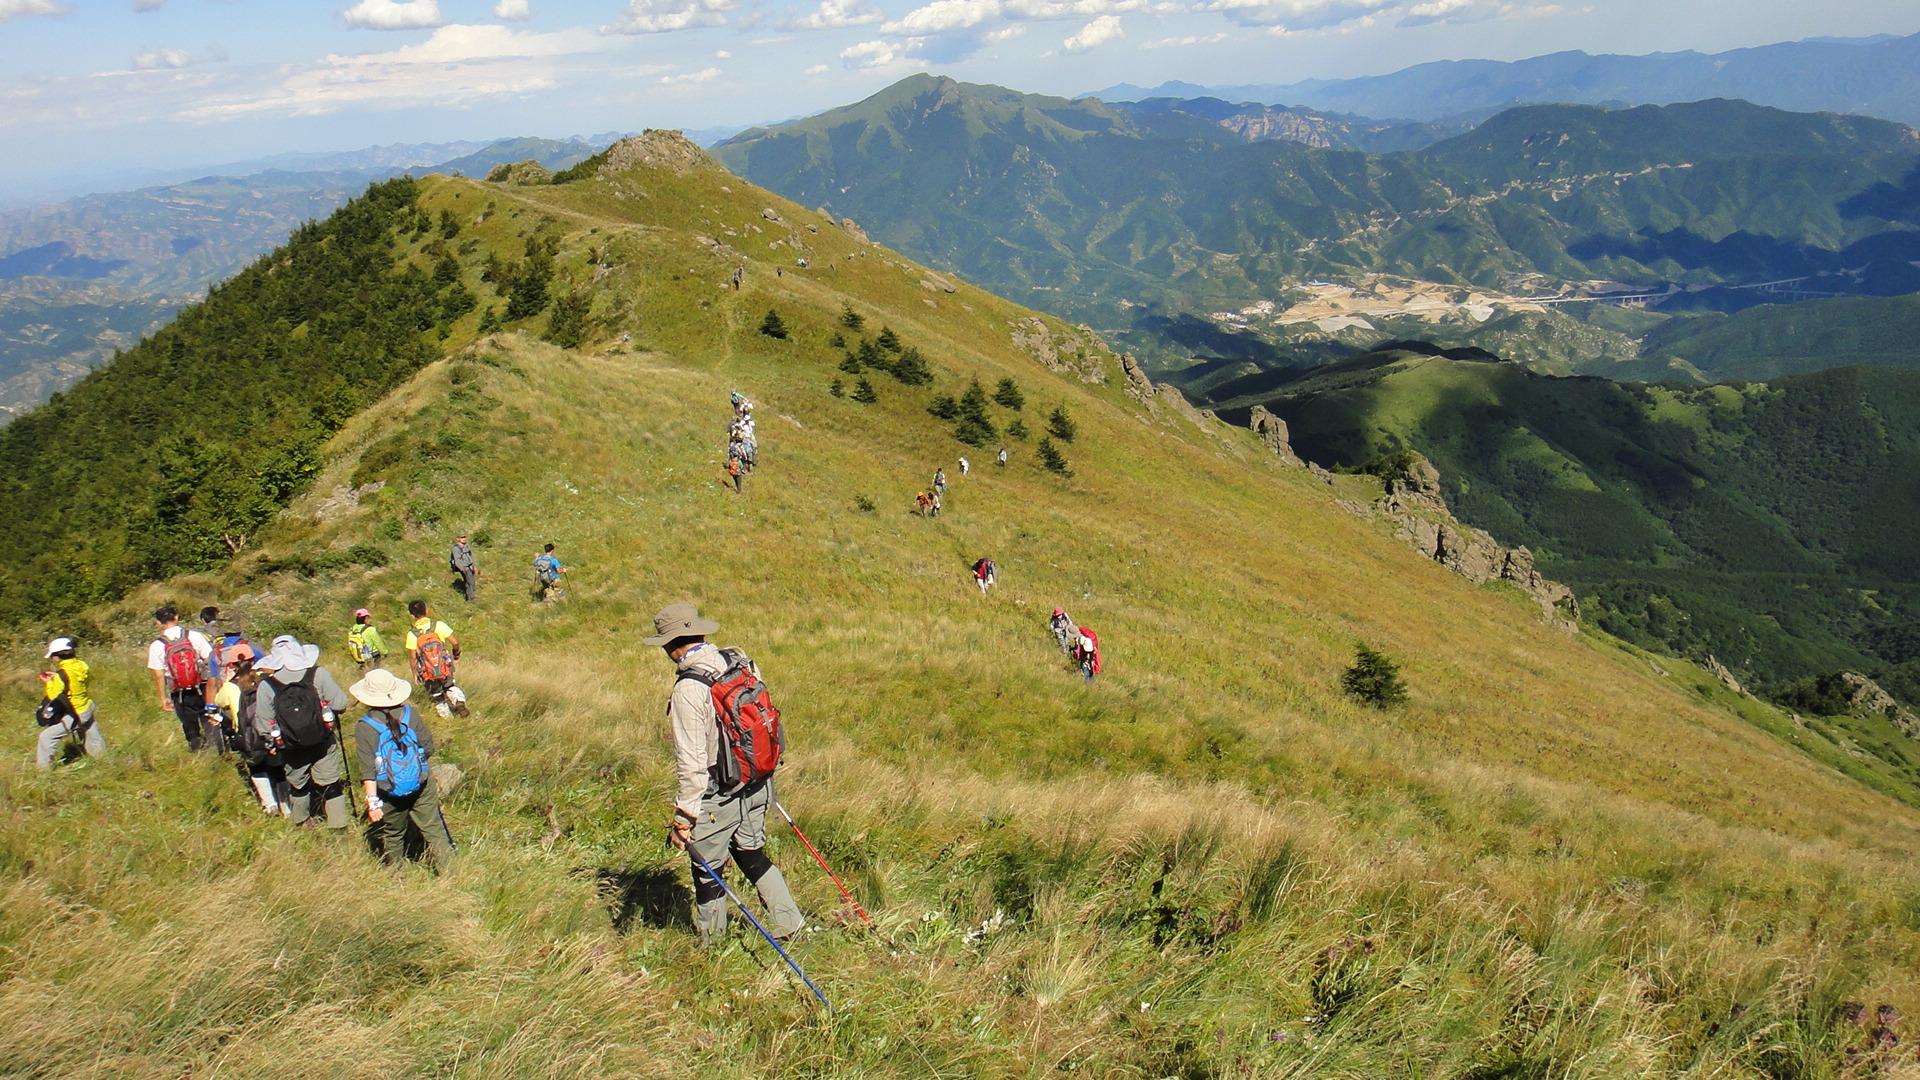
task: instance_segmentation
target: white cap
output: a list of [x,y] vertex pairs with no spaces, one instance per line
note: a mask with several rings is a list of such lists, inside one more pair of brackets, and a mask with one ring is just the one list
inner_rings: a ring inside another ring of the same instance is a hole
[[75,645],[70,637],[59,637],[52,640],[47,647],[46,657],[51,658],[57,653],[72,649]]

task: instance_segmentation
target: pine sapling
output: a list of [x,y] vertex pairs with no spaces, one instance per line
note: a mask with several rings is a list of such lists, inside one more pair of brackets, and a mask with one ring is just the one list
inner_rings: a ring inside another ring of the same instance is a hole
[[993,400],[1004,407],[1017,412],[1024,407],[1024,395],[1015,382],[1011,377],[1004,377],[999,381],[993,394]]
[[1036,446],[1036,456],[1044,468],[1062,476],[1073,476],[1069,463],[1054,444],[1051,438],[1043,437]]
[[1407,699],[1407,688],[1398,673],[1397,665],[1387,656],[1370,648],[1365,643],[1357,643],[1355,663],[1344,672],[1341,680],[1343,689],[1347,694],[1378,708],[1385,708],[1402,703]]
[[851,396],[851,400],[864,404],[871,404],[877,402],[877,395],[871,382],[863,376],[857,382]]
[[1078,427],[1061,404],[1048,416],[1047,429],[1051,436],[1063,442],[1073,443]]
[[787,339],[789,335],[784,321],[778,314],[776,310],[770,308],[765,318],[759,328],[759,332],[764,335],[781,340]]

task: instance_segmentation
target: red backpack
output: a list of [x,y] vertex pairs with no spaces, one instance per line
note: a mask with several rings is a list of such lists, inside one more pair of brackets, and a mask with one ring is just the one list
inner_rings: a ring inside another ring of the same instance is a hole
[[163,647],[163,669],[172,690],[185,690],[201,686],[205,682],[206,673],[188,632],[183,629],[178,639],[169,641],[163,637],[159,640]]
[[427,631],[415,631],[415,666],[418,677],[424,681],[440,681],[452,678],[454,671],[454,660],[441,636],[430,627]]
[[721,742],[716,778],[722,795],[731,795],[772,775],[782,760],[783,742],[779,710],[772,702],[754,664],[740,650],[731,648],[721,650],[728,669],[717,676],[694,670],[681,675],[708,685],[712,694]]

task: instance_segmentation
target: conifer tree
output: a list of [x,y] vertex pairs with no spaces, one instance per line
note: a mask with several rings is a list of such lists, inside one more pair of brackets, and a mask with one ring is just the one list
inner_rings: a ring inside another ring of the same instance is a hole
[[1063,476],[1073,475],[1068,462],[1049,437],[1043,437],[1036,447],[1036,455],[1041,464],[1048,470]]
[[930,384],[933,380],[932,372],[916,347],[908,346],[900,354],[892,366],[892,372],[896,379],[902,383],[910,386]]
[[928,412],[937,418],[944,420],[952,420],[958,417],[959,413],[958,401],[951,395],[942,394],[934,397],[928,407]]
[[1023,409],[1024,403],[1024,396],[1014,380],[1010,377],[1004,377],[999,381],[993,394],[993,400],[1002,406],[1017,412]]
[[903,346],[898,335],[888,326],[883,328],[877,340],[877,344],[880,348],[889,352],[899,353]]
[[829,391],[831,396],[838,398],[843,397],[845,393],[843,382],[840,378],[833,378],[829,384]]
[[852,308],[850,303],[843,302],[843,308],[839,321],[840,325],[845,328],[856,332],[862,330],[864,326],[864,317]]
[[1384,708],[1402,703],[1407,699],[1407,689],[1398,674],[1397,665],[1387,656],[1370,648],[1365,643],[1357,643],[1355,663],[1344,672],[1341,680],[1343,689],[1347,694],[1378,708]]
[[1064,442],[1072,443],[1077,433],[1077,426],[1061,403],[1049,416],[1047,426],[1048,434]]
[[565,349],[577,348],[586,337],[586,319],[591,303],[589,295],[576,291],[570,291],[554,304],[547,335],[548,340]]
[[857,382],[851,396],[854,401],[864,404],[877,403],[877,395],[870,381],[863,376]]
[[1016,418],[1006,426],[1005,432],[1009,437],[1023,441],[1029,437],[1030,433],[1023,420]]
[[789,335],[786,325],[775,309],[770,308],[765,318],[759,327],[759,333],[780,340],[786,340]]

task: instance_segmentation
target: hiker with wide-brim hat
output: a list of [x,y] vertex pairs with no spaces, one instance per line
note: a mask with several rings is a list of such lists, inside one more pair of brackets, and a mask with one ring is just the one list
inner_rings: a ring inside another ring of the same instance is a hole
[[347,706],[348,697],[328,670],[319,665],[320,647],[285,634],[273,638],[267,654],[254,662],[254,669],[265,673],[255,691],[255,725],[275,744],[286,777],[289,820],[298,828],[315,819],[313,801],[318,797],[329,829],[343,832],[349,824],[344,777],[344,757],[334,731],[334,712]]
[[435,747],[432,733],[407,703],[414,689],[410,683],[383,669],[375,669],[350,687],[351,696],[369,710],[355,725],[355,754],[375,847],[390,866],[404,861],[404,837],[409,822],[419,829],[436,872],[451,868],[455,848],[441,810],[438,791],[428,764]]
[[692,855],[695,890],[695,923],[703,944],[712,944],[727,928],[726,890],[701,869],[702,864],[720,874],[731,860],[755,887],[767,912],[767,933],[776,938],[788,938],[805,926],[805,920],[794,901],[778,866],[766,855],[766,815],[775,798],[771,776],[723,790],[722,748],[715,685],[751,663],[735,650],[724,652],[705,639],[720,630],[718,623],[702,617],[691,603],[675,603],[662,608],[654,618],[656,635],[642,639],[645,644],[661,647],[677,667],[668,705],[678,781],[673,815],[668,825],[669,843]]

